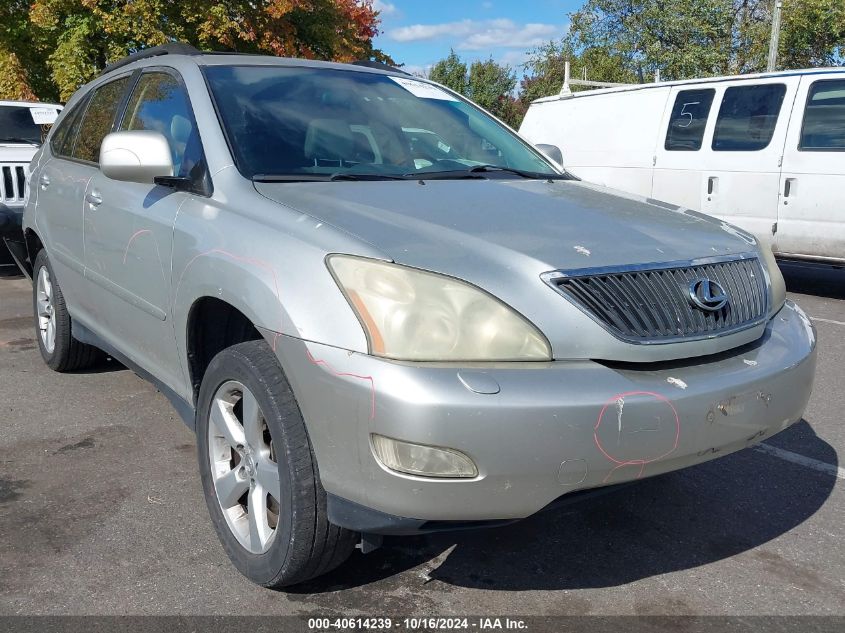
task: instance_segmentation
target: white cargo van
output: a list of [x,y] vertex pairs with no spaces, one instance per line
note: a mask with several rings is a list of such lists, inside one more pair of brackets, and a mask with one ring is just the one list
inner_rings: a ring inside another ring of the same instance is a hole
[[744,228],[772,242],[775,252],[782,257],[845,263],[845,68],[831,68],[626,86],[566,94],[540,99],[531,105],[519,132],[532,143],[558,146],[567,170],[587,181],[705,212]]

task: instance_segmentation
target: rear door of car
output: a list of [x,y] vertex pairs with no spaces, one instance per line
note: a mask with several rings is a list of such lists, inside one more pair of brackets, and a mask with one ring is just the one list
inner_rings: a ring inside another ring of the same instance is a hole
[[700,155],[700,165],[703,170],[701,185],[701,211],[735,224],[767,240],[771,240],[777,215],[781,160],[790,116],[799,83],[799,76],[778,76],[751,80],[737,80],[715,83],[714,115],[707,130]]
[[802,76],[784,150],[778,210],[776,241],[778,252],[785,254],[845,260],[845,156],[845,73],[830,74],[812,74]]
[[39,168],[31,187],[37,187],[36,222],[41,239],[46,244],[56,275],[60,281],[67,304],[74,315],[90,322],[92,309],[84,276],[83,207],[88,181],[98,172],[97,163],[100,141],[110,131],[129,81],[127,74],[99,86],[69,111],[51,138],[50,148],[51,158]]
[[[194,193],[160,185],[126,182],[109,179],[98,171],[88,182],[85,210],[85,250],[86,276],[90,279],[100,311],[98,322],[107,341],[138,365],[172,386],[184,381],[176,349],[170,313],[171,266],[173,227],[179,209]],[[149,130],[162,133],[171,145],[176,176],[188,177],[205,164],[201,143],[186,88],[177,72],[171,68],[147,68],[139,75],[126,104],[125,111],[116,127],[120,131]]]

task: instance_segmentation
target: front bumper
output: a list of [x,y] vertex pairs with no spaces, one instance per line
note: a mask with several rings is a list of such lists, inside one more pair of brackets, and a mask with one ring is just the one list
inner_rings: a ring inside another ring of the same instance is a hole
[[[373,532],[394,533],[429,522],[499,521],[527,517],[567,493],[635,480],[700,463],[752,445],[800,420],[811,392],[815,366],[815,329],[800,308],[789,302],[768,324],[761,340],[717,356],[643,365],[572,361],[465,365],[393,362],[287,337],[277,337],[275,348],[298,399],[317,458],[321,479],[336,509],[332,518],[350,528]],[[371,432],[416,443],[455,448],[471,457],[479,469],[478,478],[441,480],[404,475],[386,469],[374,458],[370,443]]]

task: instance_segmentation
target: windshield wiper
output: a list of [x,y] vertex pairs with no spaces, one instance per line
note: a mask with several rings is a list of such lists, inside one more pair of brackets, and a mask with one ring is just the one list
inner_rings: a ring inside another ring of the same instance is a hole
[[300,174],[292,173],[290,174],[256,174],[251,177],[253,182],[325,182],[330,179],[330,175],[326,174]]
[[556,179],[571,179],[571,176],[564,174],[546,174],[493,165],[477,165],[466,169],[442,171],[421,172],[405,174],[405,177],[426,180],[441,179],[445,180],[450,179],[485,179],[484,173],[493,172],[500,172],[511,173],[524,178],[545,180]]
[[40,142],[34,140],[21,137],[15,137],[12,136],[0,138],[0,143],[24,143],[37,146],[40,146]]
[[532,172],[508,167],[486,164],[471,167],[467,171],[471,173],[498,172],[504,172],[516,174],[524,178],[549,180],[550,179],[568,179],[568,175],[554,173],[548,174],[537,172]]
[[368,181],[391,180],[407,180],[407,176],[397,175],[365,173],[350,173],[338,172],[330,176],[329,180],[334,181]]
[[345,181],[369,181],[392,180],[407,180],[405,176],[397,175],[362,173],[353,173],[338,172],[331,174],[310,174],[306,173],[300,174],[293,173],[287,174],[257,174],[252,177],[253,182],[322,182]]

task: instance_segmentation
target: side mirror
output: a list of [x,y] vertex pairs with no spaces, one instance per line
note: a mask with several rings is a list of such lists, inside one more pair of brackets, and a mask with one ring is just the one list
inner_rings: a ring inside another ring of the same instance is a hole
[[140,130],[116,132],[107,135],[102,142],[100,152],[100,170],[108,178],[121,181],[153,184],[158,177],[172,177],[174,169],[171,150],[166,137],[159,132]]
[[549,158],[562,167],[563,165],[563,159],[561,149],[555,145],[547,144],[536,144],[535,147]]

